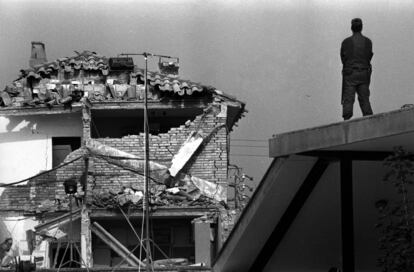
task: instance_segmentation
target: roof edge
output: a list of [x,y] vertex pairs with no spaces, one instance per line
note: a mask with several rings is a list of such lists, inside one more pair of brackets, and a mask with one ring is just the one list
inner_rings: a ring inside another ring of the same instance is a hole
[[272,137],[269,141],[269,157],[277,157],[309,151],[339,146],[373,139],[383,137],[414,131],[414,107],[410,107],[392,111],[341,122],[279,134]]

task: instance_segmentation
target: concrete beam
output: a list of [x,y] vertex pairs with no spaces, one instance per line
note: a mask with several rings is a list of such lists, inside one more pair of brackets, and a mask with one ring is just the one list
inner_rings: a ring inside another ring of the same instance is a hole
[[[214,212],[217,211],[217,208],[176,208],[158,207],[157,210],[151,212],[151,218],[163,218],[168,217],[177,218],[192,217],[196,218],[205,215],[210,212]],[[104,208],[97,208],[91,210],[90,216],[96,219],[100,218],[103,219],[107,218],[114,219],[124,219],[123,215],[119,212],[115,211],[111,211]],[[132,218],[142,218],[142,209],[137,209],[135,210],[130,210],[129,217]]]
[[283,214],[256,258],[249,271],[263,271],[286,234],[309,197],[327,168],[329,164],[329,162],[323,159],[318,159],[302,183],[286,210]]
[[[185,109],[192,108],[203,108],[208,107],[209,103],[202,101],[181,101],[183,100],[171,101],[164,103],[158,101],[148,101],[148,109],[156,109],[187,108]],[[114,109],[118,110],[121,109],[125,110],[144,109],[144,104],[136,101],[116,101],[118,102],[111,101],[106,102],[91,102],[91,110],[107,110]]]
[[267,171],[248,204],[219,253],[213,265],[214,271],[219,271],[223,272],[232,271],[248,271],[253,264],[275,227],[280,221],[284,213],[291,203],[300,187],[317,160],[318,159],[312,157],[291,156],[275,159],[269,167]]
[[22,116],[39,115],[62,114],[66,114],[74,112],[78,112],[82,111],[82,104],[78,103],[74,103],[71,109],[65,109],[63,105],[57,105],[50,109],[48,107],[41,105],[43,106],[27,107],[8,107],[0,108],[0,116]]
[[269,157],[277,157],[309,151],[336,147],[340,148],[343,145],[367,141],[395,135],[400,135],[406,133],[414,132],[414,108],[408,108],[374,115],[328,125],[290,132],[276,135],[269,140]]

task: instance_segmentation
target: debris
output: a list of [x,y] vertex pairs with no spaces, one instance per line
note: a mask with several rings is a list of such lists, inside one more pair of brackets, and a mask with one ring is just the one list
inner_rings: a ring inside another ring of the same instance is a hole
[[172,160],[172,164],[170,168],[169,169],[171,176],[175,177],[177,174],[185,165],[191,158],[193,155],[197,150],[203,141],[202,132],[201,130],[197,132],[193,131],[187,139],[182,145],[179,150],[177,154],[175,154]]
[[224,187],[220,185],[192,176],[191,175],[191,180],[195,186],[199,189],[202,194],[217,201],[218,202],[226,201],[226,191]]
[[172,258],[168,259],[164,259],[156,260],[153,262],[155,268],[160,268],[176,266],[180,266],[188,265],[189,263],[188,259],[184,258]]
[[174,195],[178,193],[179,191],[180,193],[180,189],[177,187],[172,187],[174,188],[169,188],[165,190],[169,193],[175,194]]
[[[132,154],[128,153],[106,145],[102,144],[99,142],[91,139],[87,142],[86,146],[89,151],[93,155],[100,157],[111,163],[125,168],[129,170],[143,175],[144,171],[145,161]],[[163,183],[165,176],[163,176],[167,167],[161,164],[155,162],[149,161],[150,177],[154,180]]]

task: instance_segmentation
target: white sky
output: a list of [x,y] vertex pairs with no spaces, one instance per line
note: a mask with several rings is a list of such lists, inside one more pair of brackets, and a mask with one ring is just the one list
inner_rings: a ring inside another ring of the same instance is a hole
[[[73,51],[91,50],[107,56],[113,56],[121,52],[149,52],[180,57],[180,73],[184,78],[214,86],[245,101],[249,112],[234,130],[231,138],[265,140],[278,133],[341,121],[340,89],[341,83],[339,49],[341,41],[350,34],[350,20],[355,17],[363,18],[364,25],[363,33],[372,39],[374,52],[371,90],[373,110],[377,113],[398,109],[404,104],[414,103],[413,83],[414,33],[414,1],[376,0],[353,1],[327,0],[297,0],[269,1],[261,0],[203,1],[199,0],[129,1],[60,1],[0,0],[0,86],[4,86],[16,78],[19,69],[28,67],[31,41],[45,41],[48,60],[73,55]],[[259,180],[268,166],[269,159],[262,157],[234,156],[231,161],[244,167],[247,173]],[[233,142],[234,145],[258,145],[263,147],[232,147],[231,153],[267,155],[266,142]],[[359,107],[355,104],[353,116],[361,116]]]

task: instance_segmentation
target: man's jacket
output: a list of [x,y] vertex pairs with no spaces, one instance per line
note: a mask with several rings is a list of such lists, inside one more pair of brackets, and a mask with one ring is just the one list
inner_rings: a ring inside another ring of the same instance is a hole
[[359,32],[357,32],[343,41],[341,47],[341,51],[340,53],[344,71],[348,69],[355,69],[353,68],[362,69],[370,69],[371,67],[370,61],[371,61],[373,55],[372,48],[372,43],[370,39],[364,36]]

